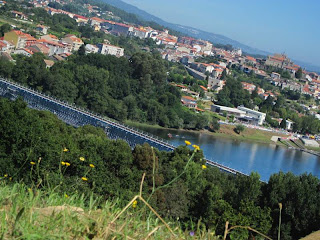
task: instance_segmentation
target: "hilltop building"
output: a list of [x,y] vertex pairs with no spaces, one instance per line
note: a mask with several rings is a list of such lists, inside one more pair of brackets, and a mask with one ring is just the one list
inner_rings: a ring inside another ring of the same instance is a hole
[[272,56],[268,56],[265,63],[266,66],[271,66],[281,68],[289,67],[293,67],[294,65],[294,63],[284,54],[275,54]]

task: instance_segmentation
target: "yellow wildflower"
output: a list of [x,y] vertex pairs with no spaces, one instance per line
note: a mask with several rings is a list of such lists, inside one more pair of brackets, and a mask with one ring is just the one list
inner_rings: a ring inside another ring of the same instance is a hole
[[65,149],[64,147],[63,152],[68,152],[69,151],[66,147]]
[[199,151],[200,149],[201,148],[197,145],[192,145],[192,147]]
[[203,170],[207,168],[207,166],[206,165],[202,165],[202,168]]
[[85,161],[85,158],[84,157],[80,157],[79,160],[81,161]]
[[137,202],[138,204],[137,200],[135,200],[132,205],[133,208],[136,208],[137,206]]
[[65,198],[69,198],[70,197],[66,194],[65,193]]
[[9,180],[12,181],[12,177],[9,177]]
[[7,178],[8,176],[8,174],[5,174],[4,177]]
[[191,143],[191,142],[186,140],[185,139],[185,143],[187,146],[192,144]]
[[279,209],[282,210],[282,203],[279,203]]
[[65,164],[67,167],[71,165],[69,164],[71,163],[67,162]]
[[31,165],[35,165],[37,163],[34,162],[30,162]]
[[61,165],[65,166],[67,164],[65,162],[61,162]]
[[80,178],[84,181],[85,181],[89,180],[85,177]]
[[92,168],[96,167],[92,164],[90,164],[88,165]]
[[40,156],[38,159],[38,163],[40,163],[42,159]]

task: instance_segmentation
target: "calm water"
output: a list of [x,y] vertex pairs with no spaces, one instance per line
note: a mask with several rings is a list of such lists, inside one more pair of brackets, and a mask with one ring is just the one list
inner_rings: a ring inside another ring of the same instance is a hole
[[[204,133],[193,133],[176,130],[167,130],[145,127],[141,129],[168,140],[174,145],[177,146],[183,144],[185,140],[189,140],[193,144],[199,145],[204,152],[206,158],[248,174],[254,171],[258,172],[260,175],[262,180],[267,181],[272,174],[280,171],[287,172],[292,172],[297,175],[307,172],[317,176],[320,178],[320,157],[315,156],[304,152],[288,149],[280,146],[247,142],[215,137]],[[170,140],[167,135],[169,133],[173,134]]]

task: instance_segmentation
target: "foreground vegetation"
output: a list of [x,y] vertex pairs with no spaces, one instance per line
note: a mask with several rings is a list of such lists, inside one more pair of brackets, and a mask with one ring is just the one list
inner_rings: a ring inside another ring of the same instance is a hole
[[[205,234],[209,231],[223,236],[226,220],[232,225],[248,226],[275,239],[278,233],[279,217],[279,203],[282,203],[281,239],[297,239],[314,231],[320,226],[319,179],[311,175],[296,176],[282,173],[272,175],[268,183],[261,183],[259,175],[253,172],[250,177],[229,175],[204,165],[202,150],[197,145],[192,148],[183,145],[172,152],[160,152],[146,144],[142,146],[136,146],[133,150],[123,141],[112,141],[108,139],[102,129],[87,126],[76,129],[65,124],[50,113],[28,109],[22,99],[12,102],[0,98],[0,131],[3,135],[0,139],[0,181],[5,184],[22,183],[36,192],[54,193],[62,197],[60,206],[65,201],[63,196],[83,196],[85,206],[91,206],[92,199],[99,199],[98,206],[103,206],[104,202],[116,200],[119,207],[123,207],[139,192],[141,176],[146,173],[142,194],[148,203],[168,222],[179,221],[183,232],[197,231],[197,225]],[[229,236],[238,239],[246,239],[257,234],[247,229],[234,229]]]
[[[0,181],[0,239],[94,239],[111,239],[115,237],[122,239],[188,239],[190,232],[182,230],[178,222],[167,222],[174,231],[174,236],[156,216],[150,214],[150,210],[145,208],[141,203],[131,206],[125,214],[112,223],[118,213],[122,210],[118,199],[112,200],[102,201],[101,198],[92,195],[76,194],[71,195],[63,194],[57,191],[45,191],[34,188],[29,188],[23,184],[5,184]],[[195,225],[194,234],[193,239],[217,239],[214,233],[204,231]]]

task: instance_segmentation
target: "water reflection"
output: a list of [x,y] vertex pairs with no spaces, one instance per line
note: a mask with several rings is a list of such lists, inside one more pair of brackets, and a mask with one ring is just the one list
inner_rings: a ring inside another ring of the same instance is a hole
[[[244,172],[249,174],[253,171],[259,172],[262,180],[267,181],[272,174],[281,171],[286,172],[290,171],[297,175],[308,172],[320,177],[320,158],[316,156],[303,152],[285,148],[280,146],[237,141],[223,138],[218,138],[208,134],[202,133],[197,133],[174,130],[169,131],[160,129],[146,128],[142,129],[169,140],[173,145],[177,146],[183,144],[185,140],[188,140],[195,144],[199,145],[204,152],[206,158],[213,160],[230,167]],[[170,140],[167,135],[170,131],[173,137]]]

